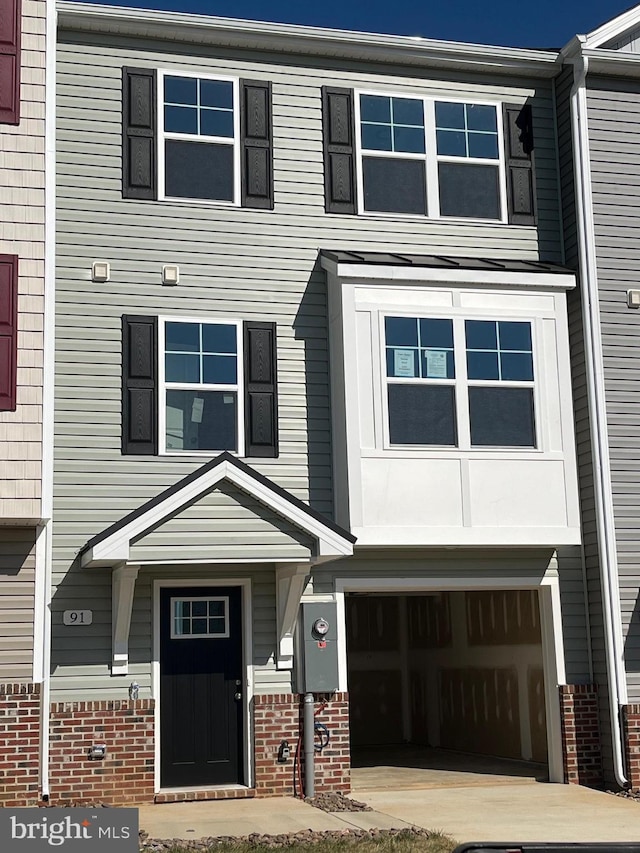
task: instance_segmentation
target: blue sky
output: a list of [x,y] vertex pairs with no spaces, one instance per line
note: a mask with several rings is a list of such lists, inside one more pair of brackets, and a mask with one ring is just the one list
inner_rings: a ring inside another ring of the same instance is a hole
[[398,34],[480,43],[527,47],[562,47],[575,33],[586,33],[630,7],[630,0],[536,0],[532,2],[508,0],[490,0],[481,4],[476,0],[358,0],[268,0],[135,0],[105,0],[107,5],[128,6],[190,12],[213,15]]

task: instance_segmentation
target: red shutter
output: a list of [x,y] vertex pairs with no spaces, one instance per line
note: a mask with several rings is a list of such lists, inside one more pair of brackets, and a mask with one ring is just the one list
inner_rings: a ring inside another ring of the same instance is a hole
[[0,411],[14,411],[16,407],[17,338],[18,267],[18,257],[11,255],[0,255]]
[[21,0],[0,0],[0,123],[18,125],[20,120],[20,42],[21,20]]

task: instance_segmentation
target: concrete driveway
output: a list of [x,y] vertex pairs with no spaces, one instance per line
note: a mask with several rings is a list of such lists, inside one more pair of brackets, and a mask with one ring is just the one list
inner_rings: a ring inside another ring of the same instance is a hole
[[356,797],[387,817],[433,830],[440,830],[460,842],[498,841],[511,842],[533,841],[538,842],[587,842],[640,841],[640,803],[578,786],[531,782],[509,786],[502,784],[497,785],[433,788],[424,790],[358,791]]
[[640,841],[640,803],[577,786],[545,784],[532,781],[509,786],[504,784],[407,790],[359,791],[354,797],[369,804],[375,811],[328,814],[292,798],[254,799],[183,803],[139,807],[140,826],[156,839],[191,839],[203,837],[242,836],[252,833],[271,834],[288,834],[310,829],[317,831],[381,828],[398,829],[412,825],[443,832],[460,842],[489,841],[520,842],[524,841],[587,842]]

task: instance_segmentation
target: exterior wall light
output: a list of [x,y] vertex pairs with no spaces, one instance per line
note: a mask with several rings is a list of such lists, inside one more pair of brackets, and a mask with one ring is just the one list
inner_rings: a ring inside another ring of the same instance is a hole
[[92,280],[95,282],[107,282],[110,278],[110,266],[109,262],[103,261],[94,261],[92,264]]

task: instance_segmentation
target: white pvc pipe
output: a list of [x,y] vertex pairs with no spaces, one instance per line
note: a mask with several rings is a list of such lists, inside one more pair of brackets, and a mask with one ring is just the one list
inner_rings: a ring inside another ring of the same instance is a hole
[[621,707],[627,704],[627,691],[619,597],[616,544],[609,454],[599,306],[597,265],[594,230],[585,80],[588,72],[588,58],[579,54],[574,60],[574,82],[570,94],[574,159],[575,193],[576,199],[584,340],[594,479],[595,501],[606,647],[607,671],[615,775],[617,783],[623,788],[630,787],[626,775],[622,734]]

